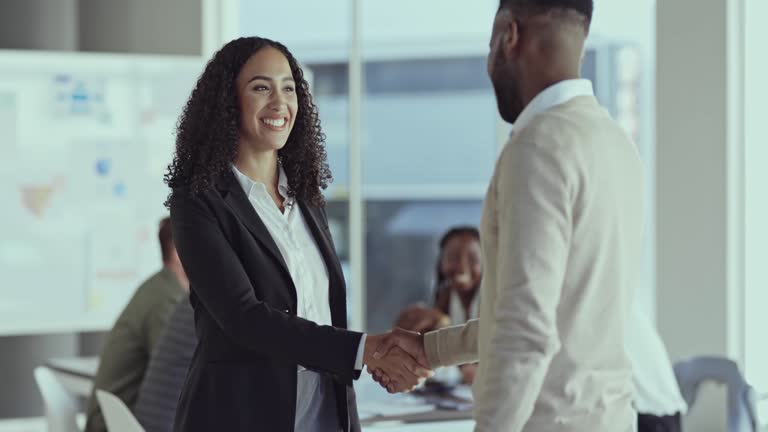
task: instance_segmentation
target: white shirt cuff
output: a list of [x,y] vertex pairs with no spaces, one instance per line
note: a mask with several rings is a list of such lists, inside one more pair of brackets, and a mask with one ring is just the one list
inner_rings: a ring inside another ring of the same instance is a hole
[[363,366],[363,361],[364,351],[367,334],[363,334],[360,340],[355,363],[354,370],[362,370],[364,365]]

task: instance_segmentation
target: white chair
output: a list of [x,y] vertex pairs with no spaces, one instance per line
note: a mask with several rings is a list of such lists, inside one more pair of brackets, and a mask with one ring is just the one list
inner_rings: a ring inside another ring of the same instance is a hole
[[97,389],[96,394],[107,428],[108,432],[145,432],[143,428],[136,419],[128,407],[116,396],[106,391]]
[[757,416],[756,404],[757,396],[755,390],[746,382],[736,363],[730,359],[719,357],[700,356],[675,363],[674,370],[683,397],[690,407],[695,403],[702,382],[710,380],[727,385],[728,399],[727,403],[728,417],[728,432],[759,432],[759,423]]
[[78,411],[77,400],[75,396],[66,391],[52,370],[44,366],[35,367],[34,374],[35,379],[44,401],[46,418],[49,432],[80,432],[80,428],[77,425],[76,418]]

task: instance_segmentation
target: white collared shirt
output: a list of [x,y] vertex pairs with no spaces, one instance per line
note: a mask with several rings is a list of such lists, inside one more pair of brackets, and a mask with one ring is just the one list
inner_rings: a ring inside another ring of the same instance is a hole
[[592,82],[586,79],[571,79],[558,82],[548,87],[542,91],[529,102],[520,114],[513,125],[512,131],[518,131],[525,127],[536,115],[579,96],[594,96]]
[[638,305],[633,305],[626,326],[626,350],[633,368],[633,381],[635,389],[635,408],[641,414],[647,414],[657,416],[669,416],[686,412],[687,405],[681,394],[672,365],[665,347],[649,316],[640,311]]
[[463,304],[458,294],[451,288],[449,296],[450,297],[449,304],[449,317],[453,325],[464,323],[471,319],[479,318],[479,293],[475,295],[470,304],[469,315],[465,312]]
[[[232,170],[252,205],[266,227],[281,253],[296,288],[297,300],[297,316],[310,320],[319,325],[332,325],[329,297],[329,275],[325,262],[302,213],[296,204],[294,198],[288,196],[288,180],[282,166],[278,165],[278,191],[284,200],[285,211],[281,212],[272,199],[263,183],[255,182],[232,165]],[[297,373],[297,398],[295,428],[296,432],[321,432],[339,429],[336,411],[336,403],[330,378],[299,366]],[[362,370],[362,353],[366,338],[362,338],[359,345],[355,367]]]
[[263,183],[253,181],[234,167],[233,171],[251,203],[275,242],[286,264],[297,291],[297,315],[320,325],[332,325],[328,294],[329,288],[328,272],[323,258],[308,227],[301,211],[294,203],[294,197],[287,197],[288,187],[287,178],[283,169],[279,166],[278,191],[284,199],[285,212],[281,212],[272,199]]

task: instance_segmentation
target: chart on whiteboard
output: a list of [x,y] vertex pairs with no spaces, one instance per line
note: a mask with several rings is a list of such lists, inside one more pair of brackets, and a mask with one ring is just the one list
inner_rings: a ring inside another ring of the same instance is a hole
[[108,328],[138,285],[162,265],[157,237],[158,221],[168,213],[163,204],[168,191],[161,178],[173,155],[175,123],[202,66],[197,58],[121,56],[117,55],[35,54],[0,51],[0,179],[0,195],[3,201],[3,222],[0,226],[0,335],[46,330],[45,326],[83,330]]

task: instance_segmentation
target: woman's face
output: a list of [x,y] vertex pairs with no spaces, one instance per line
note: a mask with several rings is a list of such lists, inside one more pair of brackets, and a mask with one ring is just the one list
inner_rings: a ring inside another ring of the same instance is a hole
[[480,245],[476,238],[468,234],[462,234],[451,237],[446,243],[442,255],[440,263],[440,271],[446,281],[456,290],[465,292],[470,291],[476,287],[480,282],[482,275],[481,252]]
[[240,146],[248,145],[251,151],[276,151],[284,146],[294,125],[298,110],[298,101],[296,91],[296,86],[288,60],[278,49],[266,47],[253,54],[240,70],[236,82],[241,112],[240,127]]

